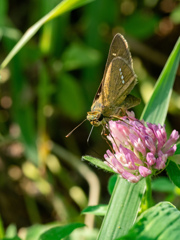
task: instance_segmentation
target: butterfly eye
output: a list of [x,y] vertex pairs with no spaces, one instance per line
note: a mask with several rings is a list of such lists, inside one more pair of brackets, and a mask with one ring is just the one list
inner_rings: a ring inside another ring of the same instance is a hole
[[98,117],[98,121],[102,121],[104,117],[103,114],[100,114],[99,119]]

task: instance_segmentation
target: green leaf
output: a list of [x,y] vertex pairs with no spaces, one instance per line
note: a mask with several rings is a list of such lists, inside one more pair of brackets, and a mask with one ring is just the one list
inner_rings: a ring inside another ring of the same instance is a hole
[[178,6],[174,8],[174,9],[171,13],[170,18],[175,24],[179,24],[180,22],[180,3]]
[[103,216],[105,215],[107,211],[108,205],[102,204],[98,204],[100,205],[93,206],[89,206],[82,211],[81,214],[93,214],[97,216]]
[[73,234],[71,234],[69,239],[68,237],[64,240],[95,240],[97,237],[98,233],[98,229],[96,228],[78,228],[80,229],[75,229],[77,230],[71,233]]
[[119,175],[115,174],[111,176],[108,182],[108,190],[111,195],[113,191],[117,180],[118,176]]
[[145,179],[143,179],[139,182],[135,184],[131,183],[124,179],[120,179],[120,177],[118,177],[109,205],[107,212],[99,233],[98,240],[110,239],[114,239],[119,236],[122,236],[127,233],[129,229],[133,224],[137,216],[138,211],[141,201],[143,195],[145,190]]
[[21,49],[35,34],[41,27],[42,25],[51,20],[67,12],[84,5],[92,1],[93,0],[63,0],[53,9],[32,26],[28,29],[19,41],[14,47],[2,63],[1,65],[1,69],[6,67],[7,65],[11,60]]
[[78,43],[74,43],[70,46],[69,46],[67,50],[63,53],[62,58],[63,66],[66,71],[74,70],[77,69],[85,67],[89,67],[97,64],[100,60],[100,53],[96,50],[88,47],[82,44]]
[[176,144],[177,148],[175,154],[176,155],[180,155],[180,142]]
[[15,224],[11,224],[6,228],[6,232],[5,237],[8,238],[15,237],[13,236],[17,235],[17,228]]
[[152,190],[160,192],[165,192],[174,193],[175,187],[170,180],[166,177],[160,177],[158,178],[153,180],[152,183]]
[[[0,3],[0,26],[4,26],[3,27],[5,26],[6,18],[6,17],[8,13],[8,2],[5,0],[1,0]],[[0,39],[1,37],[1,30],[0,32]]]
[[136,223],[132,228],[127,235],[120,238],[116,238],[116,240],[127,240],[134,239],[138,240],[149,239],[168,239],[175,240],[179,239],[180,233],[180,213],[171,203],[167,202],[162,202],[149,209],[142,214],[141,215]]
[[74,78],[69,74],[62,74],[58,80],[57,93],[58,102],[61,108],[65,114],[69,117],[74,120],[80,120],[84,116],[85,110],[85,101],[82,89],[78,83],[75,78]]
[[154,123],[158,124],[159,123],[163,125],[166,117],[170,99],[174,82],[178,66],[179,66],[180,56],[180,38],[179,38],[169,58],[168,59],[166,64],[156,84],[152,95],[142,114],[141,118],[148,122]]
[[106,171],[114,173],[114,171],[101,160],[100,160],[96,158],[94,158],[90,156],[83,156],[82,159],[83,159],[90,162],[91,163],[96,166],[100,168],[105,170]]
[[170,161],[167,167],[166,166],[166,170],[167,172],[169,177],[176,186],[180,188],[180,165],[178,165],[175,163],[171,161]]
[[180,143],[177,144],[177,149],[175,153],[172,157],[169,157],[170,161],[166,168],[166,170],[170,179],[171,179],[174,184],[178,187],[180,187]]
[[33,240],[31,239],[35,240],[38,240],[40,235],[46,231],[51,227],[47,225],[45,225],[36,224],[32,226],[27,229],[27,231],[26,240]]
[[[130,15],[126,20],[124,24],[123,23],[123,27],[128,35],[134,36],[136,38],[141,39],[145,39],[151,36],[154,32],[155,28],[157,27],[159,22],[159,18],[155,15],[151,13],[151,14],[146,13],[142,11],[135,11],[135,13]],[[144,27],[145,26],[147,27]]]
[[58,227],[54,227],[47,231],[42,234],[39,238],[39,240],[59,240],[67,236],[72,233],[75,229],[80,228],[85,226],[85,224],[81,223],[72,223],[74,224],[70,224],[65,226]]
[[14,237],[10,238],[4,238],[0,240],[20,240],[22,239],[17,236]]

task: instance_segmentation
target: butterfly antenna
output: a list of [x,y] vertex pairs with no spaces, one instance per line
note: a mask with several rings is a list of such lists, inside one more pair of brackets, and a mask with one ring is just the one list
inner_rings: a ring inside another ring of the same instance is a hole
[[87,143],[89,143],[89,140],[94,127],[93,125],[90,131],[89,135],[87,139]]
[[84,123],[87,119],[84,119],[80,124],[76,126],[73,130],[66,135],[66,137],[69,137],[78,127]]

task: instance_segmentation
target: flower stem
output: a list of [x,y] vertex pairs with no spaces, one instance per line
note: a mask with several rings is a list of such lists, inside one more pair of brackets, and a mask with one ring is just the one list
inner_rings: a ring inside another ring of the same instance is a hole
[[152,205],[152,195],[151,182],[151,178],[152,177],[148,176],[146,178],[146,201],[147,209],[151,207]]

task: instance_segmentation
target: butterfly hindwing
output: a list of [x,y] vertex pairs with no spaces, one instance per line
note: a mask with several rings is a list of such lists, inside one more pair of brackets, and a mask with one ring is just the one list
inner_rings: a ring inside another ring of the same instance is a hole
[[137,82],[136,77],[136,76],[133,70],[125,60],[120,57],[115,57],[111,62],[107,70],[107,72],[104,81],[102,92],[103,98],[104,112],[105,116],[107,113],[107,111],[109,115],[113,110],[114,109],[121,105],[133,88]]

